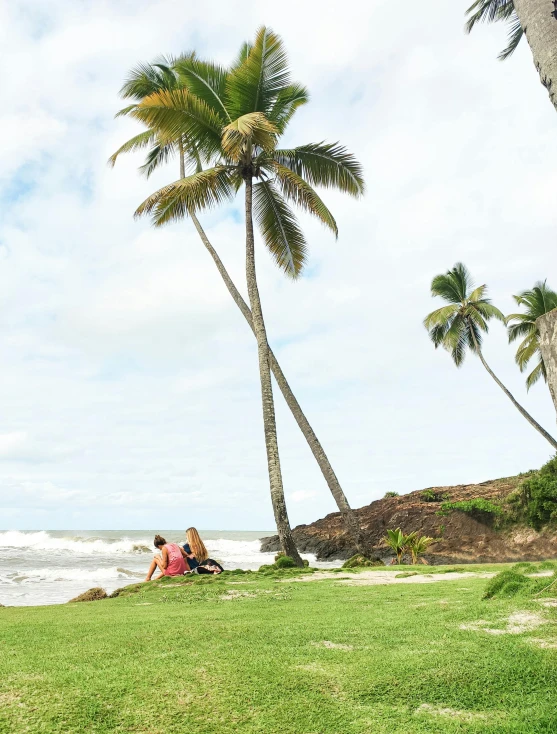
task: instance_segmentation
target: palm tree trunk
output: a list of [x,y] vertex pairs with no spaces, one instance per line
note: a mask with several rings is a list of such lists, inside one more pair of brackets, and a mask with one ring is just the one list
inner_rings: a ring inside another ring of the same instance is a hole
[[493,372],[485,360],[472,328],[469,330],[474,343],[475,349],[485,369],[512,402],[517,409],[530,424],[557,450],[557,442],[518,402],[510,392],[497,377]]
[[[346,529],[358,552],[365,554],[366,549],[361,528],[323,448],[313,430],[291,388],[273,352],[269,346],[269,361],[271,370],[287,404],[291,411],[315,458],[328,485],[332,495],[342,516]],[[202,242],[211,256],[226,286],[234,301],[246,320],[253,333],[255,333],[251,311],[229,275],[217,252],[211,244],[204,230],[195,214],[190,215]]]
[[245,178],[246,255],[246,277],[254,330],[257,341],[265,439],[267,456],[271,497],[277,529],[283,552],[294,559],[297,566],[303,567],[303,562],[297,550],[291,530],[286,507],[279,456],[276,423],[269,358],[269,350],[256,276],[253,222],[252,215],[252,177],[249,173]]
[[557,412],[557,309],[555,309],[537,319],[536,323],[540,336],[540,350],[547,375],[547,381],[553,402]]
[[542,84],[547,88],[551,102],[557,110],[557,9],[552,0],[514,0],[514,6],[532,53],[534,64],[539,74]]

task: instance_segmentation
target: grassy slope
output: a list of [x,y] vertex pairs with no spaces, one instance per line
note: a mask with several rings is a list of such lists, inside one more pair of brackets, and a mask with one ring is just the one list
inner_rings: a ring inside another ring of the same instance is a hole
[[[481,600],[486,581],[470,578],[423,585],[347,586],[333,580],[294,583],[285,574],[286,582],[258,575],[205,580],[192,586],[152,585],[138,594],[98,602],[51,607],[0,609],[0,732],[60,733],[97,732],[241,734],[349,734],[487,732],[556,732],[557,650],[537,648],[529,638],[557,638],[556,609],[542,609],[550,623],[530,633],[498,636],[462,630],[458,626],[482,619],[494,625],[517,609],[542,611],[539,604],[526,600]],[[254,595],[221,600],[229,589]],[[323,641],[349,646],[354,649],[325,648]],[[461,713],[439,713],[438,708],[452,708]],[[434,708],[417,712],[424,703]]]

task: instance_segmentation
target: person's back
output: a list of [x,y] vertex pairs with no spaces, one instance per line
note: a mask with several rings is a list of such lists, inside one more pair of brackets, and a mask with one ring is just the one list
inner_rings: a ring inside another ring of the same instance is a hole
[[168,563],[166,568],[164,571],[164,575],[171,576],[183,575],[188,569],[181,550],[177,544],[172,543],[168,543],[165,545],[168,555]]

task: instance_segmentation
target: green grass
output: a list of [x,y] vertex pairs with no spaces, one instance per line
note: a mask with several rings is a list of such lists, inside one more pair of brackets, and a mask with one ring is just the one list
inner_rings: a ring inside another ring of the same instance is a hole
[[[481,599],[487,582],[474,576],[428,584],[407,583],[388,586],[349,586],[333,573],[330,579],[297,583],[287,571],[273,575],[247,574],[197,580],[194,584],[161,583],[135,586],[135,593],[95,602],[48,607],[0,609],[0,733],[58,734],[122,732],[137,734],[280,734],[493,733],[555,733],[557,718],[557,650],[539,648],[532,639],[557,639],[556,611],[527,598]],[[531,633],[495,635],[459,627],[483,620],[481,625],[504,629],[505,619],[518,610],[541,614],[548,622]]]

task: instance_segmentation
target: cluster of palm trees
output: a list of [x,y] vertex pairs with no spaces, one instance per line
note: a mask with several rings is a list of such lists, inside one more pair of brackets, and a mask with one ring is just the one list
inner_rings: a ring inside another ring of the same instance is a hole
[[[332,466],[291,389],[268,342],[256,275],[254,219],[263,241],[279,268],[289,277],[296,278],[302,273],[307,255],[307,243],[292,206],[314,216],[337,237],[338,231],[336,221],[315,188],[335,189],[357,198],[364,193],[363,173],[359,162],[339,143],[314,142],[291,148],[281,148],[279,144],[297,109],[308,102],[307,88],[292,80],[282,39],[267,27],[260,27],[253,42],[243,44],[236,59],[228,68],[199,58],[194,52],[141,64],[131,71],[120,92],[132,103],[118,113],[138,120],[145,129],[121,146],[109,160],[113,166],[120,154],[141,150],[147,153],[140,171],[147,176],[174,157],[178,159],[180,177],[152,194],[137,208],[136,216],[149,215],[156,226],[190,217],[231,295],[254,334],[257,345],[265,441],[271,497],[282,551],[302,567],[289,522],[282,482],[271,372],[277,383],[323,473],[355,546],[360,552],[364,550],[361,531]],[[244,301],[197,218],[202,211],[232,201],[242,187],[244,194],[245,228],[245,266],[249,305]]]
[[426,552],[430,545],[434,543],[435,539],[428,536],[421,535],[416,531],[406,534],[399,528],[395,530],[387,529],[387,534],[383,540],[386,546],[392,550],[396,556],[396,565],[402,565],[405,553],[410,553],[413,565],[417,565],[419,561],[427,565],[427,561],[420,556]]
[[557,308],[557,293],[549,288],[546,281],[536,283],[532,290],[526,290],[514,296],[515,302],[526,310],[506,316],[488,299],[486,285],[474,286],[471,275],[463,263],[457,263],[452,269],[433,278],[431,286],[432,296],[442,298],[446,304],[432,312],[425,318],[424,324],[435,347],[441,346],[448,351],[457,367],[463,363],[467,350],[478,356],[485,369],[530,424],[557,450],[557,442],[516,400],[491,369],[485,359],[482,350],[482,334],[488,332],[488,322],[493,318],[507,325],[509,342],[521,339],[515,358],[521,372],[527,371],[530,361],[536,359],[536,365],[526,378],[527,390],[541,378],[547,381],[547,373],[540,349],[540,334],[537,319]]

